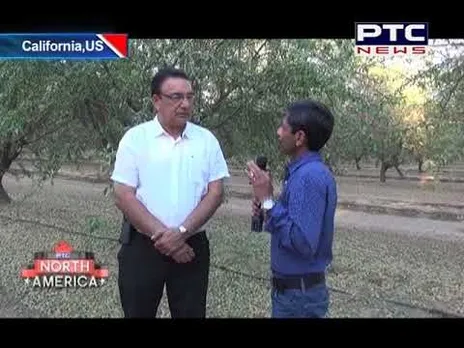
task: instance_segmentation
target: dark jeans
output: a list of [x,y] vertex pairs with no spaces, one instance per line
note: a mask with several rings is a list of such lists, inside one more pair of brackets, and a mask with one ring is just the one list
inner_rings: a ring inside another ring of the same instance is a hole
[[272,318],[321,318],[325,317],[328,311],[329,303],[329,292],[325,283],[321,283],[319,284],[304,290],[296,289],[287,289],[283,291],[279,291],[273,288],[272,291]]
[[177,263],[171,258],[159,253],[148,237],[133,231],[129,243],[123,243],[118,253],[119,273],[118,282],[122,307],[126,318],[155,318],[165,285],[170,310],[172,318],[206,318],[206,301],[210,261],[210,253],[209,242],[204,231],[192,236],[187,243],[194,249],[195,257],[190,263]]

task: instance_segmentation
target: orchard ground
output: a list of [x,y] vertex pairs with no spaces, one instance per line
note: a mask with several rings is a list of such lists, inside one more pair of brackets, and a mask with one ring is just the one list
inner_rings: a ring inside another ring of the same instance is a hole
[[[328,277],[332,298],[330,317],[451,317],[464,315],[464,201],[464,166],[457,165],[440,174],[449,182],[432,181],[429,174],[419,174],[411,168],[405,170],[406,178],[399,180],[395,171],[390,172],[386,183],[379,183],[377,169],[370,166],[359,171],[348,169],[347,176],[337,176],[340,201],[337,213],[334,258]],[[66,178],[59,178],[38,187],[31,179],[23,178],[17,180],[9,173],[5,178],[5,187],[14,202],[0,208],[0,229],[1,239],[0,315],[4,317],[122,317],[117,286],[117,241],[121,217],[110,197],[102,195],[106,186],[81,169],[62,173]],[[268,317],[270,313],[269,258],[269,236],[265,233],[250,233],[250,188],[241,170],[235,170],[227,186],[228,199],[208,225],[207,229],[211,244],[212,258],[208,304],[208,317]],[[68,240],[76,249],[93,251],[98,262],[109,268],[110,277],[103,287],[95,289],[65,289],[55,290],[33,289],[20,278],[20,270],[32,262],[34,252],[51,250],[53,244],[62,239]],[[170,316],[164,297],[158,314],[163,317]]]

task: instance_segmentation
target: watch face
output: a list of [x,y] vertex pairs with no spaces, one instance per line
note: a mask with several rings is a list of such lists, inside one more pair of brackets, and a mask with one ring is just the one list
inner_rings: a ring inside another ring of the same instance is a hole
[[273,206],[273,201],[271,200],[265,200],[267,201],[263,202],[263,208],[266,209],[271,209]]

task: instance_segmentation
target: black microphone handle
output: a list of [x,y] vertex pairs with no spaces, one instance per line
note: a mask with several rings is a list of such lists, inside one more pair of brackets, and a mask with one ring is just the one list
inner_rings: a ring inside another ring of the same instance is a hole
[[[258,216],[252,216],[251,229],[251,231],[256,232],[262,232],[263,230],[264,218],[264,212],[263,214],[262,210]],[[264,171],[266,170],[267,162],[267,158],[264,156],[258,156],[256,159],[256,163],[260,169]],[[261,204],[259,206],[261,209]]]
[[262,211],[258,216],[252,216],[251,229],[251,231],[256,232],[262,232],[263,230],[264,216]]

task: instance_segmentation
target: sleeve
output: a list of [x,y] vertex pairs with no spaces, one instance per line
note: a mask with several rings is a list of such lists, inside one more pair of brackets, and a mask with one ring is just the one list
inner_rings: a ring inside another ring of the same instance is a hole
[[326,203],[326,185],[319,179],[313,176],[309,175],[298,179],[289,195],[288,207],[285,207],[279,200],[276,204],[268,213],[268,219],[266,225],[266,230],[272,233],[278,234],[279,247],[295,252],[308,257],[312,257],[316,251],[319,242],[320,234],[322,229]]
[[220,145],[218,140],[213,136],[211,143],[211,146],[209,158],[209,173],[208,182],[210,182],[224,178],[230,177],[227,163],[225,159]]
[[125,133],[120,142],[118,148],[117,152],[113,171],[111,177],[112,181],[127,185],[135,188],[139,186],[139,180],[137,164],[136,157],[136,153],[133,142],[132,138],[132,134],[129,129],[129,131]]

